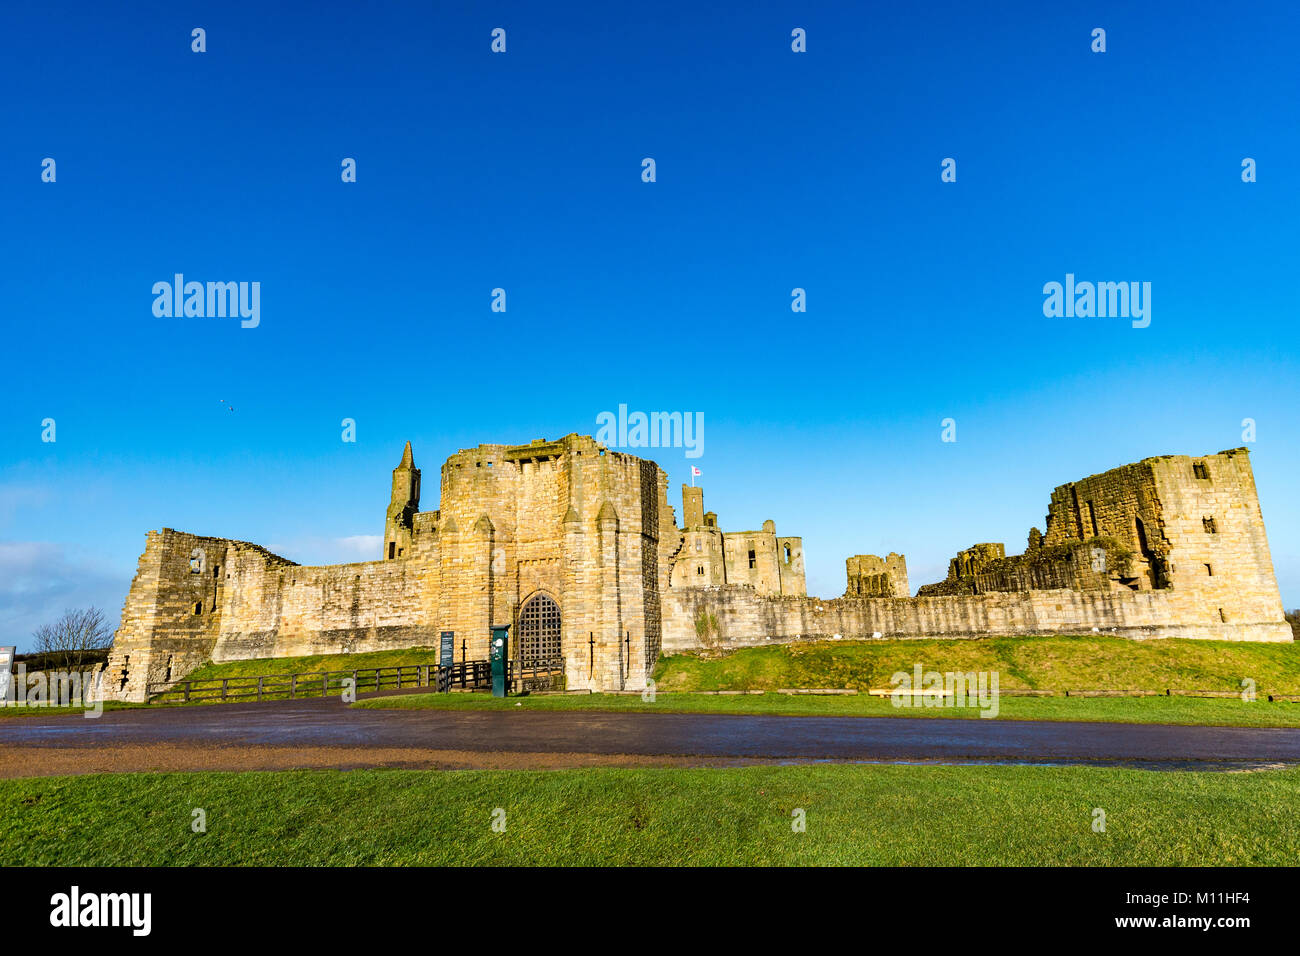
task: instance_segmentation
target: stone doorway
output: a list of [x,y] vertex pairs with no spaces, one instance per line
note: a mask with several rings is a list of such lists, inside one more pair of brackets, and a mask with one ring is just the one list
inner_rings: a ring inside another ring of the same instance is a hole
[[553,661],[562,657],[561,633],[561,616],[558,604],[546,594],[537,594],[531,598],[520,608],[516,633],[517,658],[525,663]]

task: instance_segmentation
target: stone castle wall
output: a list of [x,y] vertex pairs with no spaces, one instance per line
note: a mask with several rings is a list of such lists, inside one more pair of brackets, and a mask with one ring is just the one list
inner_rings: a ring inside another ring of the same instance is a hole
[[[830,600],[759,595],[749,587],[724,587],[669,591],[665,619],[663,652],[678,653],[712,646],[725,649],[808,640],[896,638],[974,638],[996,636],[1102,633],[1131,638],[1175,637],[1241,641],[1290,641],[1293,635],[1285,621],[1240,621],[1225,623],[1199,605],[1194,595],[1159,592],[1050,590],[908,598],[841,598]],[[701,638],[701,617],[717,625],[709,637]]]
[[910,593],[905,558],[901,555],[892,552],[884,558],[874,555],[856,555],[846,559],[846,571],[847,585],[844,597],[909,597]]
[[746,588],[718,587],[672,592],[665,630],[665,650],[681,651],[715,640],[726,647],[810,639],[892,637],[965,637],[1099,632],[1135,638],[1176,637],[1229,640],[1284,641],[1293,639],[1282,608],[1247,450],[1240,448],[1200,457],[1166,456],[1151,458],[1057,487],[1051,495],[1045,535],[1032,529],[1025,554],[1007,556],[1001,543],[981,543],[956,554],[945,581],[920,587],[917,598],[895,599],[879,593],[894,586],[888,581],[889,560],[865,554],[847,560],[848,594],[837,600],[774,598]]
[[[524,446],[487,445],[453,454],[443,466],[441,509],[422,513],[414,507],[389,507],[384,553],[393,545],[394,558],[345,565],[300,566],[247,543],[166,531],[150,533],[110,657],[108,694],[121,699],[142,699],[147,685],[178,679],[201,662],[436,646],[440,630],[454,630],[456,659],[486,659],[491,626],[510,625],[513,641],[520,607],[534,595],[545,594],[561,607],[561,649],[570,688],[641,689],[660,652],[662,603],[679,537],[667,498],[667,477],[653,462],[604,450],[589,438],[571,437]],[[207,551],[209,571],[191,572],[188,555],[198,546]],[[409,496],[412,485],[400,464],[394,479],[394,499]],[[200,615],[192,613],[195,599],[207,601]]]
[[561,610],[557,645],[570,689],[643,689],[661,651],[834,638],[941,638],[1098,632],[1136,638],[1171,637],[1268,641],[1289,641],[1248,455],[1243,448],[1197,458],[1176,455],[1153,458],[1058,487],[1051,495],[1046,534],[1031,530],[1026,554],[1007,556],[1003,544],[978,544],[952,559],[948,579],[909,596],[904,557],[857,555],[847,560],[848,594],[832,601],[805,597],[801,539],[777,536],[770,521],[758,532],[722,533],[698,489],[682,489],[688,527],[678,530],[667,498],[667,476],[654,462],[606,450],[588,436],[524,445],[482,445],[453,454],[442,466],[440,508],[420,512],[420,475],[408,446],[394,474],[381,557],[371,562],[302,567],[251,543],[162,529],[148,534],[106,669],[105,688],[109,699],[143,700],[148,687],[179,679],[204,662],[436,646],[441,630],[455,631],[455,659],[485,659],[492,626],[510,626],[512,656],[517,656],[521,609],[545,596]]

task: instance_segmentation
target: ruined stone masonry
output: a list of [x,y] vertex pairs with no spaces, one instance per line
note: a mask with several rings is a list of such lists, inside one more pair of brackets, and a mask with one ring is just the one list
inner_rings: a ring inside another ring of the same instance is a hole
[[149,688],[180,679],[203,662],[433,646],[442,630],[454,631],[456,659],[485,659],[491,626],[509,625],[512,658],[564,661],[570,689],[642,690],[661,652],[693,649],[705,639],[729,647],[825,638],[976,637],[997,634],[1108,633],[1129,637],[1180,637],[1267,641],[1289,640],[1246,449],[1202,457],[1168,456],[1148,459],[1058,487],[1051,495],[1045,533],[1032,528],[1025,554],[1008,556],[1002,543],[982,543],[957,553],[943,582],[924,586],[911,598],[903,555],[849,557],[845,596],[831,600],[807,597],[801,538],[778,536],[770,520],[758,531],[722,532],[715,514],[703,512],[703,489],[684,486],[682,528],[667,502],[667,476],[654,462],[607,450],[591,438],[574,434],[558,440],[460,450],[442,465],[439,509],[421,512],[421,475],[408,442],[393,476],[380,559],[332,566],[299,566],[254,544],[163,529],[148,534],[104,677],[109,699],[143,700]]
[[766,520],[761,531],[723,532],[718,528],[716,513],[703,513],[703,492],[701,488],[682,485],[683,517],[682,543],[670,582],[674,588],[732,584],[749,586],[762,595],[805,596],[806,590],[801,537],[777,537],[774,521]]
[[886,558],[870,555],[857,555],[846,560],[847,585],[844,597],[910,597],[905,558],[901,555],[891,552]]

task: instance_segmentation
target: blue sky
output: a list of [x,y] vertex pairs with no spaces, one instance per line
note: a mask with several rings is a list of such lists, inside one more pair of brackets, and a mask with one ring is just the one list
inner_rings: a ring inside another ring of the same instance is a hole
[[[1300,509],[1291,493],[1300,458],[1297,436],[1297,126],[1299,14],[1294,4],[926,4],[689,4],[315,3],[287,13],[264,3],[51,3],[5,6],[0,27],[0,186],[5,409],[0,418],[0,642],[23,645],[32,627],[67,607],[96,603],[117,617],[147,531],[162,526],[257,541],[305,564],[377,557],[390,472],[408,438],[426,475],[424,508],[435,508],[437,465],[461,446],[593,432],[602,410],[702,412],[706,503],[733,530],[774,518],[781,533],[803,535],[812,593],[841,594],[846,555],[903,551],[914,586],[941,578],[955,550],[991,539],[1018,553],[1055,485],[1153,454],[1200,454],[1242,445],[1242,418],[1258,422],[1251,454],[1285,604],[1300,605]],[[260,281],[262,322],[154,317],[152,285],[179,272],[199,281]],[[1043,285],[1070,272],[1082,279],[1152,283],[1152,321],[1043,317]],[[678,448],[648,452],[670,473],[675,507],[691,463]],[[340,182],[342,158],[357,159],[358,182]],[[957,159],[957,183],[939,182],[943,158]],[[807,313],[790,312],[792,288],[807,289]],[[1258,161],[1258,183],[1241,182],[1242,158]],[[1107,52],[1090,52],[1092,28],[1107,29]],[[192,28],[207,30],[207,53],[191,53]],[[489,51],[494,27],[507,30],[507,53]],[[806,29],[808,53],[790,51],[793,28]],[[357,442],[341,442],[341,419],[356,419]],[[507,290],[507,313],[489,310],[495,287]],[[641,182],[642,158],[656,159],[657,182]],[[44,157],[57,160],[57,182],[40,181]],[[958,441],[941,443],[941,420],[952,417]],[[57,442],[41,442],[43,419],[56,420]]]

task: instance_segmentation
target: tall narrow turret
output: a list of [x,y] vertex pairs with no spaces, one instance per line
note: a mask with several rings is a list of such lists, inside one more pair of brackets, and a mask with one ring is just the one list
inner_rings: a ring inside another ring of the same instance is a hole
[[414,465],[412,447],[408,440],[398,466],[393,470],[390,505],[387,509],[383,557],[388,560],[404,559],[410,552],[413,519],[419,508],[420,494],[420,471]]

